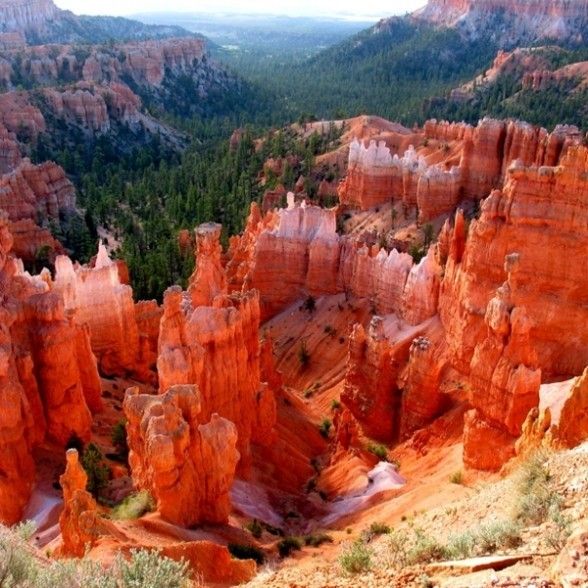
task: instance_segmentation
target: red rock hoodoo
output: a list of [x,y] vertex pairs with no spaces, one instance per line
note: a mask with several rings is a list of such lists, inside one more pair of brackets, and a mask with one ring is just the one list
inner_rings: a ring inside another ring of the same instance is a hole
[[128,424],[129,460],[135,485],[139,488],[149,490],[156,500],[159,512],[172,523],[187,526],[203,523],[227,523],[230,508],[229,491],[233,481],[239,457],[237,449],[237,429],[233,423],[213,413],[209,422],[202,418],[202,403],[199,389],[194,385],[173,386],[166,392],[157,396],[139,394],[138,389],[129,389],[125,395],[124,409]]

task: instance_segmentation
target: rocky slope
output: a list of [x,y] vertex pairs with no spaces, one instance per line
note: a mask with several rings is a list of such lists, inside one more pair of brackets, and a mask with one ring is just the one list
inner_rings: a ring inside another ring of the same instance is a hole
[[413,14],[413,18],[431,23],[437,26],[454,27],[471,37],[479,37],[491,32],[503,46],[513,46],[540,40],[552,40],[566,43],[579,44],[585,42],[588,23],[588,4],[583,0],[554,0],[550,1],[530,0],[505,1],[501,0],[430,0],[426,6]]
[[[562,128],[551,134],[527,124],[486,119],[477,127],[430,122],[421,130],[386,125],[379,145],[351,144],[340,204],[326,209],[289,193],[285,207],[263,211],[254,203],[245,230],[222,252],[220,224],[203,224],[195,230],[196,268],[186,288],[169,287],[161,309],[154,301],[134,304],[123,266],[110,260],[102,246],[91,266],[81,267],[59,256],[55,274],[28,275],[10,252],[13,241],[6,218],[0,228],[0,403],[0,469],[0,518],[9,524],[20,519],[32,494],[32,516],[42,516],[34,498],[44,492],[65,503],[60,519],[46,514],[37,541],[51,555],[91,557],[108,562],[116,552],[138,546],[157,547],[175,559],[183,558],[210,583],[237,584],[256,574],[254,562],[231,560],[226,544],[254,545],[279,568],[276,582],[299,584],[293,565],[330,577],[309,553],[324,528],[336,545],[320,548],[330,567],[351,536],[371,551],[378,532],[360,533],[373,522],[397,524],[408,534],[406,570],[372,555],[382,570],[370,580],[414,586],[429,560],[494,552],[484,530],[471,530],[472,546],[455,548],[448,504],[464,504],[483,520],[508,516],[500,494],[509,482],[477,493],[469,487],[508,473],[537,449],[574,448],[586,440],[585,397],[588,336],[586,329],[588,152],[577,129]],[[536,528],[522,515],[515,516],[517,540],[536,556],[534,570],[520,577],[545,578],[551,565],[536,534],[559,528],[558,554],[568,539],[552,500]],[[50,484],[63,469],[64,447],[74,442],[83,457],[90,439],[102,449],[106,480],[92,497],[76,451],[67,452],[62,498]],[[302,555],[287,562],[276,554],[285,548],[273,533],[309,537]],[[132,520],[118,520],[127,507],[151,495],[155,511]],[[450,163],[458,170],[459,190],[429,187]],[[110,435],[124,415],[129,456],[121,456]],[[558,508],[570,511],[583,483],[567,481]],[[438,544],[422,546],[424,530],[413,522],[417,510]],[[514,539],[504,547],[514,559],[528,556]],[[417,206],[433,232],[418,226]],[[578,511],[574,523],[580,533],[585,514]],[[567,568],[568,550],[566,546],[559,565]],[[581,459],[577,450],[560,459]],[[398,251],[415,242],[419,250]],[[533,477],[555,485],[549,475]],[[365,227],[374,221],[380,235]]]
[[190,34],[180,27],[148,25],[135,21],[122,18],[77,16],[70,12],[59,9],[52,0],[3,0],[0,4],[0,33],[19,33],[30,43],[36,44],[45,43],[95,43],[106,42],[111,39],[155,38],[182,35],[188,36]]

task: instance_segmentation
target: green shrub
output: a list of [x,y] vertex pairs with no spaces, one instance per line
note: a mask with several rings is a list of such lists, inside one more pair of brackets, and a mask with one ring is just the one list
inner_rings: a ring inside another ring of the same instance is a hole
[[388,461],[388,450],[386,446],[382,444],[374,443],[369,443],[367,447],[367,451],[377,457],[381,461]]
[[476,545],[476,536],[471,532],[468,531],[461,534],[450,536],[447,545],[447,554],[449,558],[457,560],[469,558],[474,554]]
[[481,526],[476,535],[476,541],[479,548],[483,553],[492,553],[499,549],[516,547],[521,544],[520,527],[515,523],[511,521],[497,521]]
[[303,305],[304,310],[309,311],[307,312],[313,313],[316,309],[316,300],[313,296],[309,295],[304,302]]
[[257,519],[256,519],[244,525],[244,528],[249,531],[254,538],[259,539],[261,538],[263,531],[263,527]]
[[246,544],[228,543],[228,550],[234,558],[242,560],[254,560],[259,565],[264,565],[266,558],[265,553],[259,548],[255,546]]
[[545,541],[549,547],[557,551],[561,551],[565,545],[566,541],[571,533],[572,527],[572,522],[571,518],[563,513],[559,504],[554,504],[551,508],[549,514],[550,526],[547,531],[545,538]]
[[546,463],[547,457],[544,453],[539,451],[529,457],[521,467],[519,473],[517,490],[518,498],[515,507],[514,518],[525,524],[539,525],[548,518],[550,511],[561,503],[561,497],[551,488],[550,481],[551,477]]
[[121,457],[126,460],[128,456],[129,450],[127,442],[126,427],[126,420],[120,419],[114,426],[111,433],[111,441],[116,450]]
[[137,519],[149,512],[155,511],[155,501],[149,492],[145,490],[127,496],[121,503],[120,503],[114,507],[109,517],[116,520],[132,520]]
[[87,490],[95,496],[106,486],[109,478],[109,469],[105,462],[101,451],[94,443],[90,443],[84,450],[81,457],[81,463],[88,477]]
[[463,472],[460,470],[457,471],[450,475],[449,481],[453,484],[459,485],[463,484]]
[[299,538],[290,536],[281,540],[278,544],[278,551],[281,558],[289,557],[293,551],[299,551],[302,547],[302,542]]
[[407,561],[409,538],[406,532],[399,530],[391,530],[386,539],[386,544],[390,557],[390,562],[391,566],[401,568],[405,566]]
[[304,542],[306,546],[317,547],[325,543],[332,543],[333,539],[330,535],[323,533],[319,533],[317,534],[312,534],[304,536]]
[[331,409],[334,413],[335,412],[341,409],[341,402],[338,400],[334,399],[331,403]]
[[126,588],[187,588],[189,584],[189,571],[187,562],[178,562],[163,556],[158,551],[138,550],[131,550],[131,557],[128,561],[119,556],[115,566],[115,573],[119,578],[119,586]]
[[374,536],[389,534],[391,532],[391,528],[387,525],[383,523],[377,522],[373,522],[369,528],[370,533]]
[[319,432],[322,437],[326,439],[328,439],[332,425],[331,419],[325,418],[321,423],[319,427]]
[[373,552],[360,540],[353,543],[343,551],[339,558],[339,562],[342,568],[348,573],[355,574],[369,571],[371,569]]
[[447,557],[447,549],[434,538],[426,535],[422,530],[415,530],[415,542],[408,552],[407,557],[407,563],[411,565],[423,563],[423,564],[441,560]]
[[298,350],[298,359],[300,364],[303,369],[307,367],[310,363],[311,358],[305,341],[302,341],[300,346]]
[[0,586],[8,588],[182,588],[188,588],[192,585],[187,563],[178,562],[162,556],[158,551],[131,550],[128,561],[119,553],[110,569],[106,570],[99,564],[88,559],[55,561],[48,564],[33,556],[23,539],[15,532],[0,526]]
[[337,334],[337,330],[331,325],[326,325],[324,328],[324,333],[334,338]]

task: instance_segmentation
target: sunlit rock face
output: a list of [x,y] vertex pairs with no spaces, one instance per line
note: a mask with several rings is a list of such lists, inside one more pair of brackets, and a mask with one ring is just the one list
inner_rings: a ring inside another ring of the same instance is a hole
[[337,234],[335,211],[291,202],[288,208],[269,212],[262,218],[257,207],[253,207],[244,235],[232,240],[227,265],[229,290],[238,291],[254,288],[260,292],[261,316],[262,322],[274,316],[295,302],[309,295],[316,296],[346,292],[357,297],[370,299],[379,314],[399,312],[412,324],[416,324],[436,314],[440,269],[432,254],[415,266],[410,255],[365,245]]
[[[527,167],[515,162],[508,171],[505,189],[493,192],[483,203],[481,219],[471,224],[465,248],[456,247],[449,256],[441,286],[439,307],[452,364],[471,378],[470,400],[475,411],[466,425],[465,460],[472,467],[488,465],[489,458],[478,455],[483,451],[489,452],[498,443],[512,452],[528,412],[539,403],[539,387],[541,383],[580,374],[588,362],[587,348],[588,332],[580,326],[587,321],[586,288],[586,241],[582,236],[586,231],[588,194],[587,176],[588,152],[584,147],[569,147],[558,166]],[[501,465],[495,458],[490,469],[495,469]],[[483,438],[491,444],[484,450]]]
[[60,477],[60,485],[63,491],[63,497],[64,507],[59,519],[62,540],[61,555],[72,557],[83,557],[95,544],[100,534],[99,528],[103,519],[100,515],[96,501],[87,490],[88,477],[80,462],[77,450],[71,449],[66,452],[66,470]]
[[557,127],[550,135],[545,130],[522,122],[502,121],[486,118],[475,127],[461,123],[427,121],[424,126],[424,139],[418,144],[409,148],[403,155],[393,153],[383,140],[378,143],[372,140],[369,145],[356,141],[351,143],[347,176],[339,187],[340,203],[366,210],[388,202],[401,202],[405,208],[416,207],[421,223],[453,211],[463,199],[483,200],[493,189],[502,187],[508,169],[514,161],[520,161],[525,165],[556,165],[568,146],[582,142],[578,128],[566,126]]
[[100,370],[107,375],[124,375],[136,372],[139,349],[139,335],[131,286],[121,283],[118,265],[110,259],[104,246],[100,244],[97,259],[94,267],[75,266],[68,257],[61,256],[56,259],[54,289],[62,295],[66,311],[75,317],[76,322],[89,325],[92,349],[98,360]]
[[429,0],[428,5],[412,14],[414,19],[426,21],[437,26],[455,27],[470,36],[479,37],[493,30],[495,40],[504,46],[510,46],[524,42],[543,40],[556,40],[574,43],[583,42],[588,18],[588,2],[584,0],[456,0]]
[[[259,295],[256,290],[247,290],[239,293],[227,294],[227,278],[220,259],[220,227],[216,225],[203,225],[196,230],[197,266],[185,293],[178,287],[172,287],[165,293],[159,340],[159,355],[157,363],[160,392],[176,384],[193,384],[198,387],[201,400],[202,422],[207,422],[215,413],[235,423],[238,433],[238,449],[241,456],[239,468],[242,473],[247,472],[250,462],[251,442],[266,440],[275,423],[275,409],[272,391],[266,388],[261,379],[259,333],[260,316]],[[260,412],[268,417],[267,422],[260,422]]]
[[46,439],[63,446],[74,436],[84,441],[89,439],[92,420],[91,412],[101,410],[101,388],[95,359],[91,349],[88,329],[66,316],[63,300],[58,293],[50,291],[50,278],[47,272],[35,277],[23,272],[22,263],[10,256],[12,240],[5,216],[0,218],[0,373],[0,435],[3,440],[0,452],[0,468],[5,474],[0,481],[0,521],[11,523],[18,522],[31,492],[35,474],[32,450]]
[[138,394],[138,389],[128,389],[125,399],[124,409],[128,424],[129,460],[135,485],[139,488],[149,490],[157,501],[157,507],[162,516],[173,523],[186,526],[202,523],[226,523],[230,510],[229,491],[232,485],[239,456],[237,449],[237,428],[232,422],[213,414],[209,421],[203,419],[201,398],[198,388],[192,384],[173,387],[158,396]]

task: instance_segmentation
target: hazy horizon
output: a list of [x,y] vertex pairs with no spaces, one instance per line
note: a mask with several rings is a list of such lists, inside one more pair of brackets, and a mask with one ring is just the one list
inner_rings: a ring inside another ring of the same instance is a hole
[[77,14],[98,15],[131,16],[135,14],[156,13],[166,14],[175,13],[190,13],[263,14],[271,15],[325,17],[329,16],[357,20],[376,20],[380,18],[411,12],[426,4],[426,0],[396,0],[392,3],[388,0],[365,0],[361,2],[346,0],[324,0],[318,4],[315,0],[303,0],[284,2],[265,0],[255,0],[245,3],[232,0],[204,0],[196,4],[190,0],[170,0],[163,7],[160,0],[127,0],[123,2],[108,0],[97,3],[86,0],[54,0],[60,8],[70,10]]

